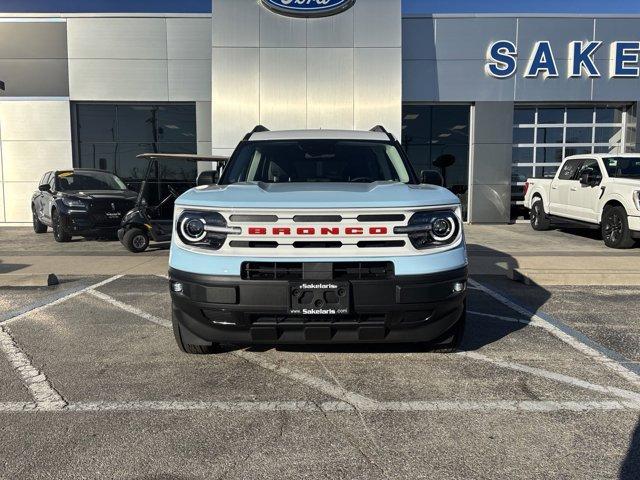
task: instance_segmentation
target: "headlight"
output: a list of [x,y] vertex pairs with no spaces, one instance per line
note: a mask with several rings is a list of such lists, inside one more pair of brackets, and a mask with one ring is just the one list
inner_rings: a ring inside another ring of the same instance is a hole
[[635,205],[638,210],[640,210],[640,191],[635,191],[633,194],[633,198]]
[[228,227],[225,219],[220,213],[204,211],[188,210],[181,213],[177,221],[176,228],[179,237],[182,242],[188,245],[205,247],[216,250],[220,249],[226,240],[227,236],[241,233],[241,227]]
[[418,212],[413,215],[406,227],[394,227],[394,233],[399,234],[408,234],[410,240],[413,246],[417,249],[423,249],[451,244],[458,238],[461,229],[459,220],[454,211],[450,210],[444,211],[428,211]]
[[87,209],[88,205],[83,201],[79,199],[73,198],[63,197],[62,200],[63,204],[67,206],[67,207],[74,208]]

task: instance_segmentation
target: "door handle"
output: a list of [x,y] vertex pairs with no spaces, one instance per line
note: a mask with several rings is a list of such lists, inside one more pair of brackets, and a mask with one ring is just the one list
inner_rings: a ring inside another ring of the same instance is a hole
[[577,187],[571,187],[571,191],[577,191]]
[[556,186],[552,186],[551,188],[555,190],[555,189],[559,188]]

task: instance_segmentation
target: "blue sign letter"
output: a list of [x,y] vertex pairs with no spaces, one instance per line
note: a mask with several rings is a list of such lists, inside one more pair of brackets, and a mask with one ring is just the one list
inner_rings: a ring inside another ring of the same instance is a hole
[[638,66],[630,66],[631,63],[637,64],[639,60],[640,42],[636,41],[621,41],[611,43],[610,62],[610,77],[628,77],[637,78],[640,74],[640,70]]
[[570,42],[569,51],[569,77],[581,77],[585,71],[589,78],[600,77],[600,73],[595,64],[592,56],[602,43],[601,41],[594,41],[586,42],[586,46],[583,46],[583,42],[579,41]]
[[557,67],[549,41],[540,41],[535,44],[533,52],[525,73],[525,77],[530,78],[536,78],[542,70],[544,72],[544,78],[551,77],[558,77],[558,72]]
[[516,61],[517,51],[515,45],[511,42],[506,40],[502,40],[493,43],[489,48],[487,52],[487,58],[488,62],[485,66],[485,71],[487,74],[496,78],[507,78],[513,75],[516,71],[517,66]]

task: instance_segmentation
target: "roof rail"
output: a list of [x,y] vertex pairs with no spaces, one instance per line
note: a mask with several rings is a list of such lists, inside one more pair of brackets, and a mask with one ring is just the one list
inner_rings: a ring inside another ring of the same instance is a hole
[[376,125],[369,131],[374,132],[378,132],[386,134],[389,138],[390,140],[395,141],[395,137],[389,132],[381,125]]
[[256,133],[269,131],[270,130],[262,125],[258,125],[253,128],[251,132],[247,133],[243,139],[243,141],[248,141],[252,134]]

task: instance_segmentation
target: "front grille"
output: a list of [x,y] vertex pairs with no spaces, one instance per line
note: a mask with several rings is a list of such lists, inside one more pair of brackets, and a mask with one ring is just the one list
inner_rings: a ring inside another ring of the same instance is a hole
[[[303,262],[243,262],[241,272],[241,278],[248,280],[287,280],[292,281],[305,279],[305,270]],[[336,262],[331,264],[331,279],[336,280],[363,280],[384,279],[394,277],[394,267],[392,262]],[[308,267],[307,272],[313,272],[313,269]],[[313,274],[310,274],[309,280],[313,278]]]
[[268,262],[243,262],[242,267],[241,278],[248,280],[301,280],[303,277],[303,267],[302,263]]

